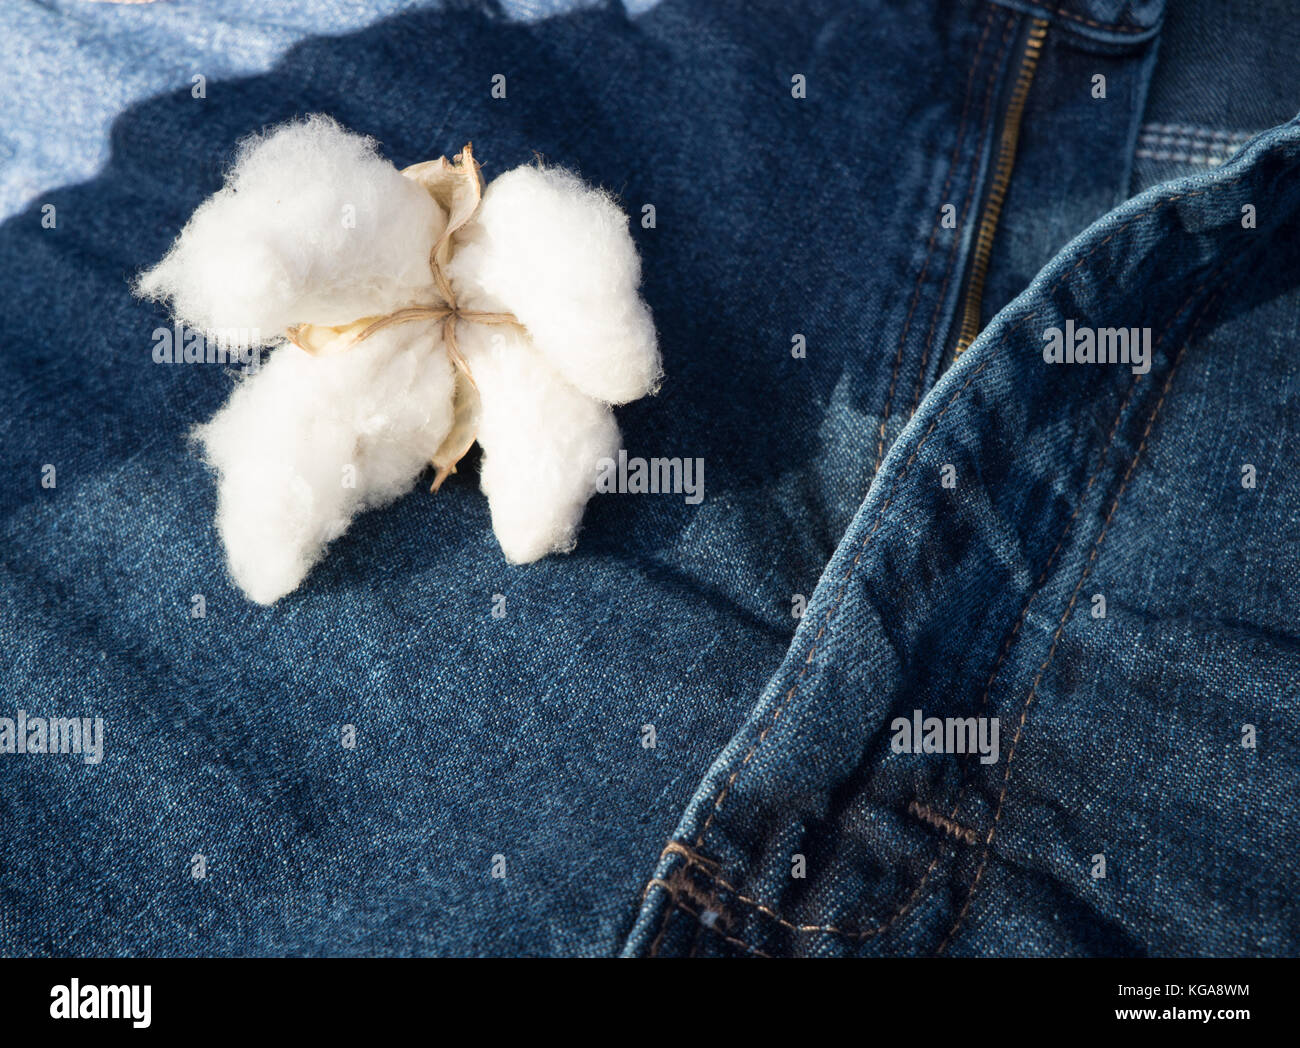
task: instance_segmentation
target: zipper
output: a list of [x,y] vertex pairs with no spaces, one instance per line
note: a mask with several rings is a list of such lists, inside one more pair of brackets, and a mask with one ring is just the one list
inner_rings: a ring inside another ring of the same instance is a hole
[[954,351],[954,358],[964,352],[979,334],[983,294],[993,243],[1013,169],[1023,113],[1030,88],[1032,84],[1049,23],[1036,18],[1031,21],[1016,81],[1004,115],[995,171],[983,205],[969,278],[960,311],[961,323]]

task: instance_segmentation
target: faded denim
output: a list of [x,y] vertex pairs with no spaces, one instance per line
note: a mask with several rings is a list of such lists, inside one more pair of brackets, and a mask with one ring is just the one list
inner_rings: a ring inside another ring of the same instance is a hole
[[[1300,657],[1300,497],[1293,482],[1300,376],[1300,125],[1267,98],[1228,129],[1252,134],[1217,166],[1144,158],[1154,122],[1222,129],[1238,117],[1180,91],[1162,49],[1179,16],[1156,2],[664,3],[592,6],[519,22],[471,4],[413,8],[364,28],[327,26],[291,46],[272,68],[135,100],[114,119],[108,163],[89,181],[45,183],[1,228],[0,427],[0,715],[104,717],[105,756],[0,754],[0,954],[996,955],[1297,953]],[[704,503],[666,495],[596,497],[574,553],[515,568],[502,561],[473,470],[360,519],[299,590],[269,609],[248,604],[227,580],[213,524],[215,488],[185,437],[227,397],[233,379],[219,366],[156,366],[150,333],[168,319],[128,295],[128,278],[160,256],[248,132],[314,110],[375,136],[399,167],[473,143],[490,176],[539,154],[617,192],[630,212],[666,362],[663,392],[618,412],[629,454],[705,458]],[[989,264],[976,342],[956,357],[956,328],[1018,69],[1034,18],[1048,23]],[[999,761],[893,752],[890,723],[912,713],[1000,718]],[[1152,329],[1152,369],[1043,363],[1043,330],[1065,323]],[[1089,95],[1092,75],[1107,76],[1105,103]],[[490,97],[493,74],[507,75],[507,99]]]

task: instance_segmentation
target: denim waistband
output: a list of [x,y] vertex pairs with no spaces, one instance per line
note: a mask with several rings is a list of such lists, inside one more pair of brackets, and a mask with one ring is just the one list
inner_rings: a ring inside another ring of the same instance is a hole
[[1145,40],[1158,32],[1165,10],[1165,0],[1023,0],[995,0],[1002,5],[1071,29],[1081,35],[1108,42],[1121,43]]

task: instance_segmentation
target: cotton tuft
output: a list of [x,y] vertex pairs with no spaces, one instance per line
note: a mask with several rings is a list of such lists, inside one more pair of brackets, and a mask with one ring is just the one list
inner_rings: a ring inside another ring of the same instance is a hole
[[[516,564],[571,550],[602,459],[616,457],[622,440],[610,407],[657,390],[662,370],[651,313],[639,294],[640,264],[625,215],[611,197],[562,170],[521,167],[504,173],[483,191],[472,152],[398,171],[370,139],[347,131],[328,117],[310,116],[244,142],[222,188],[198,208],[162,261],[137,279],[137,294],[169,303],[177,320],[226,345],[274,347],[266,364],[243,377],[222,410],[193,432],[218,477],[217,525],[233,579],[250,599],[266,605],[293,591],[359,512],[386,504],[409,490],[431,462],[439,469],[435,488],[475,440],[483,447],[481,482],[503,554]],[[435,279],[435,265],[450,284],[450,300]]]
[[527,328],[535,347],[572,386],[589,396],[613,404],[623,404],[656,389],[660,376],[660,360],[651,312],[639,296],[640,260],[627,229],[627,217],[607,194],[589,187],[568,171],[520,167],[498,176],[485,191],[481,212],[469,240],[452,262],[451,272],[478,287],[493,300],[506,303]]
[[[389,312],[416,299],[430,283],[428,255],[446,219],[428,193],[379,156],[374,140],[347,132],[328,117],[317,116],[247,140],[242,146],[224,187],[198,208],[165,258],[137,281],[136,292],[149,299],[170,300],[177,317],[217,341],[247,344],[272,344],[294,323],[342,324],[368,314]],[[247,339],[228,337],[251,329],[258,335]]]

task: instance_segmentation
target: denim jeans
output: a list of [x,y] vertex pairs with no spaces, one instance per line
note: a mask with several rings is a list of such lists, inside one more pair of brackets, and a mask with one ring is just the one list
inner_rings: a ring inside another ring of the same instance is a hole
[[[196,98],[177,38],[151,35],[167,12],[68,4],[4,74],[38,99],[2,130],[24,155],[1,230],[0,431],[0,718],[102,718],[103,755],[0,752],[0,954],[1168,955],[1297,953],[1300,640],[1300,502],[1293,453],[1300,421],[1300,131],[1293,16],[1282,4],[1254,5],[1255,36],[1214,33],[1210,5],[1137,0],[756,3],[665,0],[657,4],[379,5],[391,17],[335,23],[296,3],[292,39],[260,68],[246,57],[258,23],[208,7],[209,45],[225,62]],[[228,580],[214,528],[215,487],[186,438],[231,392],[223,366],[154,364],[152,335],[169,318],[129,295],[130,276],[158,259],[249,132],[313,111],[375,136],[398,167],[473,145],[488,178],[540,155],[618,193],[630,215],[666,365],[661,394],[618,410],[628,454],[704,459],[706,496],[601,494],[589,505],[576,552],[519,568],[503,562],[473,469],[359,519],[298,591],[265,609],[247,602]],[[59,89],[39,79],[95,46],[84,25],[113,26],[114,49],[152,42],[171,64],[115,109],[103,166],[61,175],[59,156],[87,155],[103,121],[33,116],[105,105],[92,83]],[[912,717],[998,720],[998,754],[900,752],[895,725]],[[1085,330],[1133,350],[1123,363],[1050,363],[1052,338]]]

